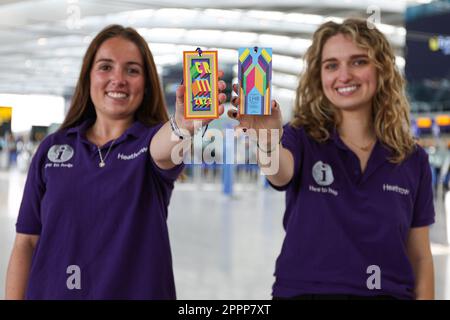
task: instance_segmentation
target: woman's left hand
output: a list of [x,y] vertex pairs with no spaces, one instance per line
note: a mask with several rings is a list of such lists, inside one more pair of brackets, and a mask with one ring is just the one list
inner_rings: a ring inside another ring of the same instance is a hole
[[[194,119],[185,119],[184,115],[185,111],[185,85],[183,84],[177,88],[176,93],[176,103],[175,120],[179,128],[189,131],[191,137],[194,133],[195,129],[199,129],[198,124],[201,120],[201,128],[209,123],[215,119],[206,119],[202,120]],[[223,104],[226,100],[226,94],[221,92],[226,89],[226,84],[223,80],[219,80],[223,77],[224,72],[219,69],[218,77],[219,79],[218,83],[219,95],[218,94],[219,107],[218,108],[219,116],[223,114],[224,110],[224,106]],[[194,121],[196,125],[194,128]]]

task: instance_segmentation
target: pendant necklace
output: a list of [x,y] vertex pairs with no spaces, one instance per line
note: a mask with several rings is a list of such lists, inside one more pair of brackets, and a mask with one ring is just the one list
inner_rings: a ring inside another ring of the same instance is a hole
[[97,146],[98,151],[100,159],[99,166],[101,168],[105,167],[106,164],[105,161],[107,158],[110,152],[112,147],[114,144],[116,140],[113,140],[108,149],[106,153],[104,158],[103,159],[102,154],[100,148]]

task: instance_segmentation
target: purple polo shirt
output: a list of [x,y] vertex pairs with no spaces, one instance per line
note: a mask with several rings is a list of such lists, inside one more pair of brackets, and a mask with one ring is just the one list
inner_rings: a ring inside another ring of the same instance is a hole
[[[170,170],[161,170],[153,161],[149,153],[150,141],[161,126],[147,127],[137,121],[117,139],[105,161],[106,167],[99,168],[100,159],[97,147],[86,139],[85,132],[92,124],[92,120],[73,128],[63,130],[49,136],[41,143],[31,163],[15,230],[20,233],[41,235],[33,256],[26,299],[176,299],[171,254],[167,225],[167,211],[174,182],[183,168],[182,164]],[[110,145],[108,142],[101,150],[103,159]],[[73,266],[80,268],[77,273]]]
[[[294,174],[292,180],[283,187],[273,187],[278,190],[286,190],[286,209],[283,222],[286,234],[280,255],[277,260],[275,274],[276,280],[273,287],[273,296],[290,297],[303,294],[344,294],[368,296],[379,295],[391,295],[401,299],[414,299],[414,274],[407,255],[406,242],[411,228],[431,225],[434,221],[434,213],[430,166],[426,152],[418,145],[412,155],[398,165],[388,161],[389,151],[378,141],[375,145],[364,172],[361,172],[358,158],[342,141],[335,130],[327,142],[321,144],[314,141],[303,128],[294,128],[288,124],[284,128],[282,145],[293,153],[294,161]],[[375,278],[381,280],[377,286]],[[379,268],[376,273],[373,268]]]

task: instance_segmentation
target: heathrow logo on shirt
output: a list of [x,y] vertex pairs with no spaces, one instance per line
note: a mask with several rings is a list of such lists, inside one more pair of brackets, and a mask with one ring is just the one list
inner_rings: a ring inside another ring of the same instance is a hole
[[63,163],[68,161],[73,157],[74,153],[74,149],[70,146],[66,144],[62,145],[53,145],[49,150],[47,154],[47,158],[53,163],[47,163],[45,167],[66,167],[70,168],[73,167],[73,165]]
[[402,195],[407,195],[411,192],[408,189],[402,188],[396,185],[383,184],[383,191],[388,192],[394,192],[398,193]]
[[131,154],[126,155],[121,153],[118,154],[117,159],[124,160],[131,160],[135,159],[142,154],[146,154],[148,150],[148,147],[144,147],[139,150],[138,151]]

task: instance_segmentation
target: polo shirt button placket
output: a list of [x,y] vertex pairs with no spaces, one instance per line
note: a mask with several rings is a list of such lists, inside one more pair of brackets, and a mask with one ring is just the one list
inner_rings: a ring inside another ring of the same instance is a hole
[[357,169],[354,170],[354,175],[356,179],[356,181],[355,179],[357,185],[360,185],[362,178],[360,174],[360,171]]

